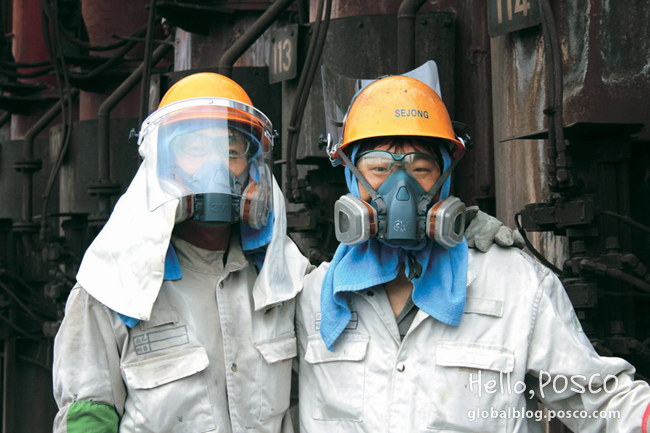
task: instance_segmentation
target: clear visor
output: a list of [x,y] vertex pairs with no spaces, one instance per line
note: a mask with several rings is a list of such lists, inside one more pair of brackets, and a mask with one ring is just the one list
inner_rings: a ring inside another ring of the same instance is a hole
[[[328,152],[332,155],[334,151],[342,142],[346,115],[356,96],[366,87],[379,79],[355,79],[340,75],[323,65],[322,70],[322,79],[326,119],[326,127],[329,145]],[[401,75],[414,78],[428,85],[441,97],[440,86],[437,65],[432,59],[419,67]]]
[[[149,211],[153,211],[168,201],[185,196],[210,193],[217,193],[241,196],[245,188],[254,182],[263,190],[272,191],[272,127],[270,122],[262,113],[250,106],[227,99],[211,98],[198,98],[168,105],[152,114],[144,123],[140,144],[140,153],[143,157],[147,178],[147,202]],[[262,194],[258,198],[270,213],[272,209],[271,194]]]

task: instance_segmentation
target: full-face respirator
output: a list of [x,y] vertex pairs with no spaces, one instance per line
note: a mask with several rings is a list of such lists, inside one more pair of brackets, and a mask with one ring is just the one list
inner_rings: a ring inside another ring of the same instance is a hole
[[375,192],[366,179],[344,154],[340,152],[341,157],[372,198],[370,203],[349,194],[341,197],[335,204],[334,217],[336,237],[338,241],[346,245],[354,246],[374,237],[388,245],[396,247],[410,246],[429,238],[446,248],[452,248],[462,242],[465,228],[465,205],[456,197],[452,196],[432,204],[432,199],[437,193],[455,165],[451,165],[428,192],[423,189],[414,177],[402,168],[395,170]]
[[177,198],[179,203],[176,210],[175,223],[190,220],[212,225],[219,225],[241,222],[255,229],[260,229],[268,224],[273,209],[272,196],[272,150],[273,142],[272,125],[263,113],[251,106],[234,100],[219,98],[194,98],[170,104],[158,110],[144,121],[140,144],[140,152],[143,157],[147,175],[147,202],[149,210],[153,211],[166,202]]

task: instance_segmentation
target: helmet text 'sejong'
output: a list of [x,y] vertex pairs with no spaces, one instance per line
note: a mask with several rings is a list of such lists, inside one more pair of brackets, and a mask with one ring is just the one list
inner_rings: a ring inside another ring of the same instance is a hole
[[418,117],[427,118],[428,120],[429,116],[428,111],[424,111],[415,109],[396,109],[395,112],[395,117]]

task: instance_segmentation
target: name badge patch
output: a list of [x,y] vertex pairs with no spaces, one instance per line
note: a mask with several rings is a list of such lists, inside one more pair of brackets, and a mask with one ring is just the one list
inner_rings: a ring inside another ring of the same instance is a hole
[[133,337],[134,347],[137,355],[163,350],[174,347],[187,344],[189,343],[189,338],[186,326],[184,325],[178,327],[159,331],[147,332],[143,334]]
[[[358,313],[355,311],[351,311],[351,318],[347,325],[346,325],[345,329],[349,329],[356,330],[358,326]],[[315,325],[315,331],[318,332],[320,331],[321,312],[317,313],[316,312]]]

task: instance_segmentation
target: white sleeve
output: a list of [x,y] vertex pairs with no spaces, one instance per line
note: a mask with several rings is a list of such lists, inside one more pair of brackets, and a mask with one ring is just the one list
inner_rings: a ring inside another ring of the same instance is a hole
[[645,381],[634,381],[633,377],[635,370],[633,366],[621,358],[599,356],[585,335],[571,303],[560,280],[550,271],[542,281],[537,312],[533,325],[527,363],[527,371],[540,401],[560,419],[566,425],[575,432],[646,432],[650,399],[650,388]]
[[120,363],[121,344],[128,334],[126,326],[117,319],[117,315],[88,294],[84,289],[77,285],[71,292],[66,304],[65,316],[55,339],[54,348],[53,379],[54,396],[61,413],[65,412],[72,403],[85,401],[100,402],[113,406],[120,417],[123,413],[126,390],[121,376]]

